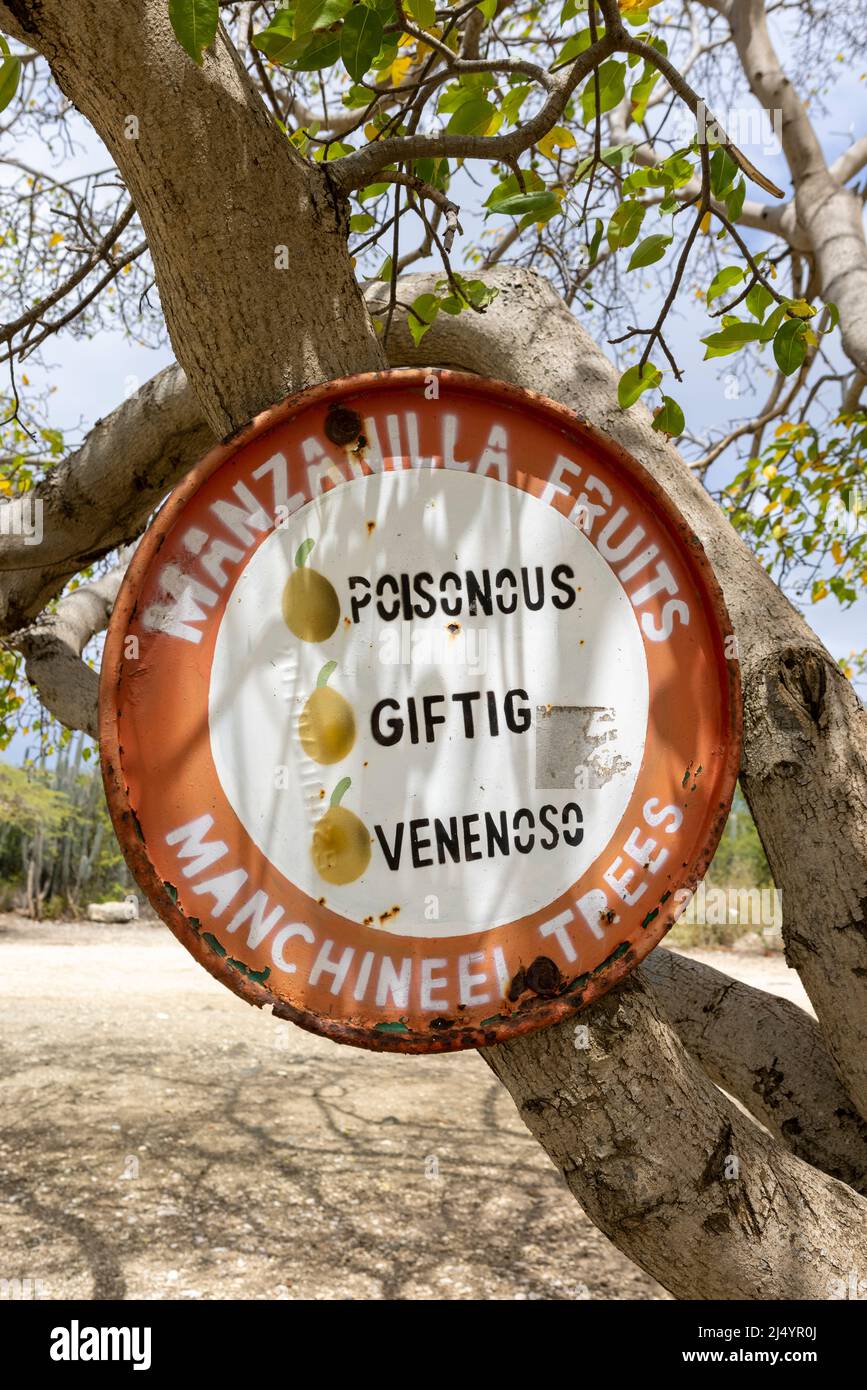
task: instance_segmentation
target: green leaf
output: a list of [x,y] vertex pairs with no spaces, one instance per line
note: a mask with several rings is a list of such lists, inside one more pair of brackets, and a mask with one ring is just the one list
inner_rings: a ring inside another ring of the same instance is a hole
[[[293,53],[298,51],[303,46],[295,42],[294,33],[294,13],[282,8],[275,14],[271,23],[263,30],[255,34],[252,40],[253,46],[263,53],[275,63],[282,65],[290,61]],[[369,102],[369,93],[366,98]]]
[[16,92],[20,76],[21,65],[19,59],[11,53],[9,45],[4,36],[0,34],[0,51],[4,56],[0,66],[0,111],[4,110],[13,99]]
[[341,32],[317,31],[296,40],[295,51],[290,58],[282,60],[297,71],[313,71],[332,66],[339,60],[341,51]]
[[685,419],[683,411],[677,402],[671,397],[663,395],[662,400],[662,406],[654,413],[653,422],[653,428],[671,437],[676,437],[683,433],[685,426]]
[[506,198],[500,201],[491,209],[496,212],[514,216],[521,216],[528,214],[550,213],[556,210],[559,205],[558,199],[554,193],[548,190],[535,192],[519,193]]
[[[599,110],[602,114],[612,109],[624,99],[625,89],[626,64],[610,58],[598,68],[599,88]],[[584,86],[581,98],[584,125],[591,123],[597,111],[595,84],[593,74]]]
[[[477,308],[485,309],[499,295],[499,289],[479,279],[469,280],[459,274],[454,277],[466,299]],[[436,288],[443,289],[447,287],[448,281],[441,281]]]
[[630,92],[630,101],[631,105],[630,114],[631,120],[636,124],[640,125],[645,118],[649,99],[659,74],[655,68],[646,63],[641,77],[633,86]]
[[778,366],[785,375],[790,375],[801,366],[806,356],[807,346],[804,338],[806,326],[801,319],[789,319],[781,325],[774,338],[773,345],[774,356]]
[[731,192],[726,196],[725,203],[727,215],[731,221],[737,221],[741,214],[745,200],[746,188],[746,181],[742,176],[734,186]]
[[634,252],[626,270],[631,270],[648,266],[662,259],[667,248],[673,240],[673,236],[662,234],[654,234],[641,241]]
[[[294,13],[294,32],[297,39],[318,30],[322,30],[330,28],[344,18],[352,6],[353,0],[298,0]],[[278,14],[287,13],[281,10]]]
[[[282,10],[277,12],[271,24],[265,29],[254,34],[252,38],[252,45],[275,63],[284,64],[294,47],[294,19],[292,13]],[[370,94],[365,94],[368,102]]]
[[631,245],[637,239],[647,208],[636,200],[625,200],[616,209],[609,223],[607,235],[609,244],[612,250]]
[[413,311],[407,317],[407,325],[416,347],[425,334],[432,326],[440,307],[440,301],[435,294],[426,293],[417,297],[411,306]]
[[[276,13],[271,24],[253,37],[253,45],[267,56],[274,63],[303,71],[311,71],[335,64],[340,56],[340,33],[312,30],[294,37],[294,13],[283,8]],[[315,16],[311,11],[310,22],[316,22]]]
[[515,124],[521,109],[532,89],[531,84],[522,84],[517,86],[510,88],[500,104],[500,109],[507,124]]
[[169,0],[169,15],[171,26],[178,41],[196,64],[201,66],[203,50],[211,44],[215,38],[219,17],[219,0]]
[[375,219],[371,214],[365,213],[355,213],[350,218],[350,232],[357,233],[367,231],[375,225]]
[[457,107],[451,116],[447,128],[450,133],[470,135],[484,133],[496,114],[495,108],[483,97],[473,93]]
[[589,27],[567,39],[557,58],[557,66],[567,63],[583,52],[590,46],[591,36]]
[[763,332],[761,325],[736,321],[726,325],[722,330],[706,337],[701,340],[706,346],[705,360],[720,356],[729,355],[742,347],[748,342],[761,340]]
[[595,264],[598,254],[604,229],[603,220],[596,218],[594,232],[588,246],[588,265],[591,267]]
[[746,295],[745,302],[747,309],[760,323],[768,307],[773,301],[773,297],[768,289],[763,284],[756,282]]
[[498,210],[498,205],[508,198],[519,193],[546,191],[544,181],[536,171],[529,169],[522,171],[523,188],[514,174],[509,175],[496,186],[484,203],[484,207],[493,212]]
[[618,399],[622,408],[626,409],[636,402],[644,391],[656,387],[662,379],[660,370],[648,362],[642,367],[637,364],[627,369],[621,377],[618,387]]
[[715,275],[707,291],[706,299],[709,304],[726,293],[730,289],[743,281],[745,271],[739,267],[725,267]]
[[390,187],[389,183],[382,182],[368,185],[359,191],[356,196],[358,202],[362,203],[378,197],[387,191]]
[[773,310],[760,326],[760,338],[762,342],[767,342],[772,340],[777,330],[786,317],[785,304],[776,304]]
[[436,7],[435,0],[405,0],[404,8],[422,29],[430,29],[436,24]]
[[359,81],[367,73],[382,45],[383,26],[378,14],[359,3],[349,11],[342,28],[340,42],[340,53],[345,67],[354,81]]
[[715,198],[721,199],[725,197],[733,182],[738,172],[738,167],[725,148],[720,147],[713,154],[710,161],[710,180],[711,192]]

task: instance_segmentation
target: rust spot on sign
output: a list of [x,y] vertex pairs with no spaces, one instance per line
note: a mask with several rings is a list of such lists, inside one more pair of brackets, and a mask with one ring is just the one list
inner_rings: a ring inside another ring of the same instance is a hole
[[362,430],[363,422],[360,415],[354,410],[335,404],[329,410],[326,416],[324,431],[327,438],[332,442],[338,445],[344,446],[356,441]]

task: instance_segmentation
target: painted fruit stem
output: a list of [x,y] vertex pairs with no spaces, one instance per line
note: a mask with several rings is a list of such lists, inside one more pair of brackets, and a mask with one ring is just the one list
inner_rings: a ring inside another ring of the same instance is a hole
[[305,564],[315,545],[315,540],[308,538],[301,543],[296,553],[295,560],[295,567],[302,568]]
[[351,778],[347,776],[341,779],[335,787],[330,799],[330,804],[333,808],[339,806],[343,796],[351,785]]
[[316,689],[324,688],[337,666],[337,661],[331,660],[324,665],[319,673],[316,683]]

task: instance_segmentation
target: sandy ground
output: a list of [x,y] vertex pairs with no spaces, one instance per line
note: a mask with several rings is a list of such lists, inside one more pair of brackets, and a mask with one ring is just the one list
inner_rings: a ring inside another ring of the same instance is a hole
[[[35,924],[0,915],[0,1031],[3,1084],[0,1173],[0,1280],[20,1279],[48,1298],[659,1299],[668,1295],[593,1228],[518,1117],[509,1097],[475,1054],[430,1058],[380,1056],[332,1044],[247,1007],[198,967],[162,925]],[[798,981],[780,959],[694,951],[732,974],[804,1002]]]

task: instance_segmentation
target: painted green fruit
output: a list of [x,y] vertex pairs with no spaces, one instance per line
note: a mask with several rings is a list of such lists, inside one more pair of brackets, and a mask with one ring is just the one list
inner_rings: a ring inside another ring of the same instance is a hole
[[337,665],[332,660],[320,672],[316,688],[308,698],[299,718],[299,738],[305,753],[316,762],[325,765],[336,763],[348,755],[355,741],[356,727],[352,707],[343,695],[328,686],[327,681]]
[[351,783],[349,778],[343,778],[333,793],[330,806],[315,826],[310,854],[317,872],[326,883],[339,886],[352,882],[361,876],[368,866],[371,855],[369,831],[359,817],[351,811],[339,805],[340,798]]
[[294,635],[304,641],[318,643],[327,640],[334,632],[339,622],[340,608],[337,593],[328,579],[320,573],[306,566],[306,561],[315,542],[307,539],[299,548],[295,558],[295,566],[285,585],[282,598],[282,609],[284,620]]

